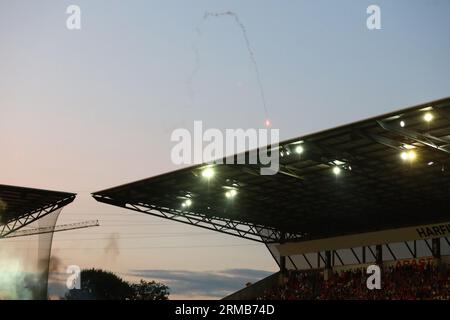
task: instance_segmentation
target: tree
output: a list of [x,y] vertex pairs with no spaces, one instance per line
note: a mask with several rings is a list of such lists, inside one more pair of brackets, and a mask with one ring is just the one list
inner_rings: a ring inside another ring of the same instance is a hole
[[82,270],[80,274],[81,280],[81,289],[71,289],[66,295],[66,299],[71,300],[118,300],[133,299],[134,295],[134,291],[130,284],[113,273],[99,269],[91,269],[87,270]]
[[148,282],[141,279],[138,284],[132,284],[131,286],[134,292],[133,300],[168,300],[169,292],[169,287],[163,284],[154,281]]

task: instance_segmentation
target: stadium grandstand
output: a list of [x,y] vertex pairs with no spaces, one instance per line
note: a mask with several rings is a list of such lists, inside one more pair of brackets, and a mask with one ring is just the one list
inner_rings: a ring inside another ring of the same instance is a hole
[[[280,156],[280,169],[275,175],[259,175],[260,165],[202,164],[94,193],[93,197],[98,201],[143,213],[263,243],[280,267],[280,271],[225,298],[228,299],[375,299],[448,298],[449,283],[447,267],[450,262],[450,201],[450,98],[445,98],[320,132],[285,141],[275,146]],[[374,263],[381,267],[383,290],[368,292],[365,281],[367,277],[363,268]]]
[[[0,185],[0,274],[0,299],[47,299],[47,289],[50,257],[53,234],[58,217],[62,209],[76,198],[76,194],[5,185]],[[10,239],[27,235],[30,239],[28,248],[18,247],[16,242]]]

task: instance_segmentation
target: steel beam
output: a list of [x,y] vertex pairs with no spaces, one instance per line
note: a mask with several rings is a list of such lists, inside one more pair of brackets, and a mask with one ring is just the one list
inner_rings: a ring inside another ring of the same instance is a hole
[[311,270],[312,268],[313,270],[313,267],[309,260],[305,254],[302,254],[303,257],[307,263]]
[[66,198],[61,200],[57,202],[38,209],[32,212],[27,213],[22,215],[18,218],[5,224],[0,226],[0,239],[5,237],[32,223],[65,206],[70,203],[75,199],[75,195]]
[[356,253],[353,248],[350,248],[351,251],[356,260],[357,260],[358,264],[361,264],[361,261]]
[[[195,226],[235,236],[246,239],[269,244],[272,243],[279,243],[282,239],[283,232],[277,229],[265,226],[259,225],[218,217],[210,216],[169,208],[165,208],[142,203],[130,203],[125,201],[115,200],[108,197],[104,197],[100,195],[94,195],[95,199],[99,201],[150,215]],[[302,238],[302,235],[289,233],[285,233],[285,241],[294,241]]]
[[341,265],[345,265],[342,259],[337,250],[335,250],[334,253],[338,259]]
[[405,241],[404,243],[410,253],[413,258],[417,258],[417,256],[415,252],[415,251],[412,250],[407,242]]
[[21,230],[11,233],[3,238],[11,238],[27,236],[34,235],[42,234],[53,233],[72,230],[88,228],[96,226],[100,226],[98,220],[91,220],[82,222],[66,224],[61,225],[44,227],[40,228]]
[[387,131],[395,133],[403,137],[405,137],[429,147],[446,153],[450,153],[450,141],[439,138],[425,133],[421,133],[389,124],[385,122],[381,121],[376,121],[380,126]]
[[390,244],[386,244],[386,246],[387,248],[394,260],[395,262],[397,259],[397,258],[392,250],[389,245]]
[[444,237],[445,240],[450,247],[450,242],[447,237]]

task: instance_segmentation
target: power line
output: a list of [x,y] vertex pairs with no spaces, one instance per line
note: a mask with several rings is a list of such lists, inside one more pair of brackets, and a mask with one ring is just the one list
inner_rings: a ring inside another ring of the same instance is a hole
[[[120,240],[135,239],[147,239],[168,238],[172,237],[174,238],[197,236],[216,236],[219,234],[210,234],[204,233],[202,234],[189,234],[185,235],[181,234],[179,235],[171,234],[165,235],[145,236],[127,237],[123,237],[121,236],[117,238],[118,242]],[[95,238],[75,238],[53,239],[53,242],[66,241],[78,241],[105,240],[109,240],[112,238],[108,237],[99,237]],[[20,239],[22,240],[16,240],[14,241],[10,240],[6,240],[2,241],[2,243],[6,243],[29,242],[34,242],[37,240],[26,240]]]
[[[183,249],[206,248],[229,247],[234,247],[263,246],[263,244],[236,244],[234,245],[230,244],[225,245],[209,245],[187,246],[153,246],[131,247],[119,247],[118,250],[133,250],[154,249]],[[63,247],[53,247],[52,250],[100,250],[105,251],[105,248],[96,247],[98,248],[90,247]],[[14,248],[17,249],[33,249],[31,248]]]
[[[138,219],[122,219],[104,218],[100,218],[101,221],[112,222],[134,222],[138,223],[140,222],[136,220]],[[79,218],[61,218],[57,220],[60,221],[78,221],[81,219]],[[151,224],[160,225],[171,225],[168,223],[153,223]],[[98,218],[98,216],[96,216],[92,215],[91,218]]]
[[[127,235],[154,235],[177,234],[182,235],[201,234],[211,234],[213,233],[219,235],[219,233],[212,231],[207,233],[205,232],[189,232],[181,233],[177,232],[169,233],[163,233],[143,232],[117,232],[119,235],[119,236],[124,234]],[[116,232],[104,232],[97,233],[99,232],[95,232],[95,235],[110,235],[114,233]],[[60,234],[57,236],[64,236],[67,234]],[[85,234],[79,234],[82,235],[87,235]]]

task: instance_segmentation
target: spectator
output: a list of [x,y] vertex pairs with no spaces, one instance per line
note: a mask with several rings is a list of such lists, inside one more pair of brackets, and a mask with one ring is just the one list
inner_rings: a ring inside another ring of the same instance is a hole
[[438,267],[429,263],[424,266],[415,264],[386,267],[382,272],[382,288],[378,290],[369,290],[366,285],[367,274],[364,269],[347,270],[339,273],[335,273],[328,281],[323,280],[323,273],[319,271],[293,271],[289,272],[283,285],[267,290],[260,299],[281,300],[314,300],[318,299],[329,300],[340,300],[344,299],[359,300],[426,300],[433,299],[450,300],[450,270],[447,265]]

